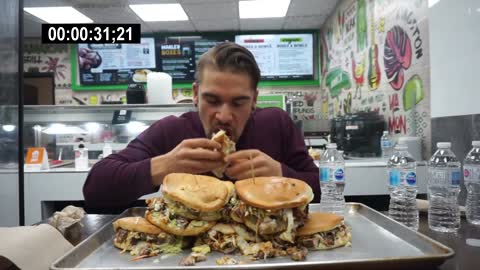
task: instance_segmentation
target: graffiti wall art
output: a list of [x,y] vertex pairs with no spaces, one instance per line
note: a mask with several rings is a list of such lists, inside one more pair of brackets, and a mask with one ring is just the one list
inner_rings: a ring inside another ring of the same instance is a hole
[[430,152],[430,70],[428,46],[427,0],[410,0],[406,1],[384,0],[343,0],[321,28],[320,36],[321,48],[322,102],[327,104],[321,111],[325,118],[331,118],[361,111],[374,111],[384,116],[387,130],[395,136],[421,136],[425,154]]

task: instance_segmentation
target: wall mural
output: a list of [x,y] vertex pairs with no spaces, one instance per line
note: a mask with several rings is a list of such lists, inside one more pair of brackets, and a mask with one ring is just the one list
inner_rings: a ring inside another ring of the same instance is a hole
[[360,111],[374,111],[384,115],[390,133],[396,136],[417,136],[422,138],[423,153],[430,154],[430,70],[428,47],[427,0],[409,0],[405,1],[385,0],[343,0],[322,27],[320,35],[322,88],[321,101],[321,117],[332,118]]
[[24,72],[53,72],[55,75],[55,89],[67,89],[71,88],[71,69],[68,44],[42,44],[38,42],[26,41],[24,45]]

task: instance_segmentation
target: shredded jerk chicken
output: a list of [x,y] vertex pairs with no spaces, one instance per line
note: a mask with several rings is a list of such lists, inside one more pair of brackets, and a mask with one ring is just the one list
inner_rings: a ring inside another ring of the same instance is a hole
[[260,235],[280,234],[280,239],[294,244],[295,233],[296,229],[304,225],[308,215],[308,205],[303,206],[290,209],[268,210],[246,205],[243,201],[238,201],[231,210],[231,218],[237,222],[244,223],[248,221],[256,225],[256,233]]
[[298,241],[299,245],[310,249],[314,249],[319,247],[326,249],[335,246],[336,243],[349,236],[350,232],[348,228],[343,224],[338,226],[332,230],[326,232],[316,233],[312,235],[298,237]]

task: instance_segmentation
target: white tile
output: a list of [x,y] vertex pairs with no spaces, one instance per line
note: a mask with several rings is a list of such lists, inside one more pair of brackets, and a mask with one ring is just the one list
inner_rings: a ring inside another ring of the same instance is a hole
[[240,19],[240,30],[277,30],[282,29],[285,18],[263,18],[259,19]]
[[182,4],[183,7],[189,18],[193,20],[198,19],[206,19],[229,18],[238,18],[238,4],[233,2],[207,3],[200,4]]
[[179,21],[175,22],[148,22],[146,23],[150,29],[154,32],[173,32],[177,31],[182,32],[191,32],[195,31],[195,29],[190,21]]
[[311,15],[330,14],[333,10],[337,4],[338,0],[292,0],[286,16],[298,16]]
[[283,29],[315,29],[319,30],[325,19],[326,19],[327,15],[318,15],[314,16],[292,17],[287,17],[284,24]]
[[214,19],[210,20],[194,20],[193,23],[197,31],[232,31],[239,30],[239,20],[237,19]]

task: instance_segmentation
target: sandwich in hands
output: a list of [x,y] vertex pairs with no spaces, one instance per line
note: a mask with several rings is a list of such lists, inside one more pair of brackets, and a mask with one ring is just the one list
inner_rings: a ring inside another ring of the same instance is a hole
[[178,237],[165,232],[164,231],[148,222],[144,217],[124,217],[113,222],[115,237],[113,240],[114,246],[115,246],[123,251],[129,251],[131,255],[141,258],[154,256],[160,253],[177,253],[181,252],[183,248],[187,246],[187,242],[182,237]]
[[312,212],[308,214],[308,218],[304,226],[299,229],[297,233],[297,241],[299,245],[313,250],[322,250],[331,249],[347,245],[351,240],[351,234],[350,230],[343,222],[343,217],[330,213]]
[[218,220],[228,217],[228,207],[225,207],[235,195],[234,186],[232,182],[218,180],[217,178],[206,176],[181,173],[172,173],[165,177],[161,187],[163,198],[147,199],[148,209],[145,214],[146,219],[163,230],[174,235],[185,236],[195,236],[205,232],[215,225]]
[[[234,142],[229,138],[224,130],[221,130],[212,136],[212,140],[213,140],[221,144],[221,150],[220,150],[223,156],[229,155],[230,154],[236,151],[235,142]],[[227,164],[225,164],[220,167],[213,170],[212,173],[218,178],[222,178],[227,167]]]
[[235,189],[239,198],[229,214],[234,221],[245,224],[250,229],[263,239],[270,240],[276,244],[294,244],[297,228],[303,225],[306,220],[308,212],[308,204],[312,200],[314,195],[310,186],[303,181],[297,179],[282,177],[256,177],[235,182]]

